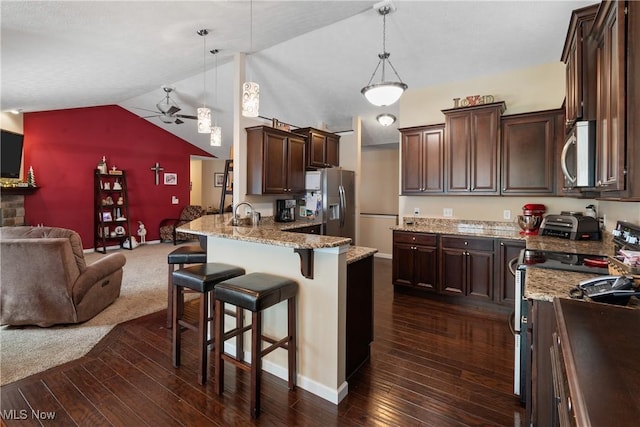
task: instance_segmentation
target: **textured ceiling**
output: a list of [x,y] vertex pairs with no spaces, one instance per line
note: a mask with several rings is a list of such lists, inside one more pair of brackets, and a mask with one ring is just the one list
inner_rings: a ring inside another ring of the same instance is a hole
[[[397,142],[396,126],[383,129],[375,122],[375,116],[384,111],[397,113],[397,105],[384,109],[369,105],[360,93],[375,67],[382,43],[382,19],[372,7],[376,1],[254,1],[252,27],[249,1],[166,2],[146,1],[111,2],[95,1],[3,1],[0,5],[1,43],[1,109],[21,109],[26,112],[114,104],[118,104],[139,115],[147,115],[163,97],[162,84],[176,87],[174,98],[185,114],[195,114],[195,108],[204,103],[211,106],[224,135],[223,149],[210,148],[206,137],[195,132],[195,123],[187,119],[184,124],[162,124],[156,117],[148,120],[214,154],[225,158],[231,144],[233,95],[234,53],[252,51],[248,61],[248,75],[261,85],[261,114],[299,126],[318,126],[324,122],[333,131],[351,129],[351,117],[360,116],[363,120],[364,144]],[[593,1],[393,1],[398,10],[387,17],[387,49],[403,81],[413,89],[559,61],[571,11]],[[202,28],[210,29],[206,47],[221,49],[217,57],[206,55],[207,73],[203,77],[203,40],[195,32]]]

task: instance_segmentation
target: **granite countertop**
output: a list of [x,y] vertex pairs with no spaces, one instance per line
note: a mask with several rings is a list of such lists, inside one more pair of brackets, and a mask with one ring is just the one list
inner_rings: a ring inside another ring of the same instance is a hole
[[[527,249],[573,253],[584,253],[603,256],[614,255],[614,246],[612,237],[610,233],[604,233],[602,241],[577,241],[548,236],[541,236],[535,235],[525,236],[520,234],[520,228],[513,223],[507,222],[460,220],[433,218],[405,218],[403,224],[391,228],[400,231],[455,235],[524,240]],[[525,296],[530,299],[551,301],[555,298],[569,298],[569,290],[577,286],[579,282],[597,276],[593,274],[563,271],[530,267],[526,271],[526,277]],[[640,299],[633,296],[627,306],[640,309]]]
[[347,264],[350,264],[368,257],[378,252],[377,248],[373,248],[358,246],[350,246],[350,247],[347,253]]
[[265,217],[258,226],[253,226],[242,218],[240,226],[231,226],[232,213],[220,215],[205,215],[177,228],[177,231],[191,234],[220,237],[230,239],[261,243],[298,249],[312,249],[336,247],[351,244],[350,238],[288,232],[287,230],[319,224],[313,221],[298,221],[287,223],[277,223],[273,221],[273,217]]

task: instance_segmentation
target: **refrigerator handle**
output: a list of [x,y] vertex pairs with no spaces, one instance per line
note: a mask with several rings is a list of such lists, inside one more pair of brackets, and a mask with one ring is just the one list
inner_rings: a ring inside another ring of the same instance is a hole
[[341,185],[339,185],[338,190],[339,190],[340,202],[340,227],[343,228],[345,223],[346,198],[345,195],[344,187]]

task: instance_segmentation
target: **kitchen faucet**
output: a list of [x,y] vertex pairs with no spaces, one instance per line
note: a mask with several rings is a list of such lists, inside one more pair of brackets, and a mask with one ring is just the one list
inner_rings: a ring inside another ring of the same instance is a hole
[[237,212],[238,208],[242,205],[244,205],[248,206],[251,210],[252,213],[254,210],[251,204],[247,202],[241,202],[237,204],[233,210],[232,225],[233,226],[237,226],[239,223]]

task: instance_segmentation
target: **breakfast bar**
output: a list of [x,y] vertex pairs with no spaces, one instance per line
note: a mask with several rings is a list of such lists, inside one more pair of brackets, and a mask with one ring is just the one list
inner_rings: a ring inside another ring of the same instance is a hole
[[[206,215],[182,226],[177,231],[207,237],[207,260],[237,265],[245,269],[247,273],[259,272],[273,274],[294,279],[299,285],[297,304],[298,330],[298,350],[297,385],[337,405],[348,393],[347,377],[350,373],[346,361],[351,343],[348,334],[349,326],[347,320],[350,303],[347,296],[348,265],[355,265],[372,256],[376,249],[350,246],[351,239],[291,232],[297,227],[308,226],[309,222],[299,224],[289,223],[285,226],[264,219],[259,225],[249,223],[231,227],[231,215]],[[281,336],[286,334],[286,305],[279,304],[264,313],[263,328],[266,335]],[[287,378],[287,361],[286,352],[275,351],[264,358],[263,369],[283,379]],[[358,310],[358,317],[371,316],[372,307],[361,307],[356,304],[350,307],[352,311]],[[372,293],[372,282],[365,285],[353,283],[348,286],[363,286],[363,294]],[[232,344],[228,342],[225,346],[226,351],[233,352]]]

